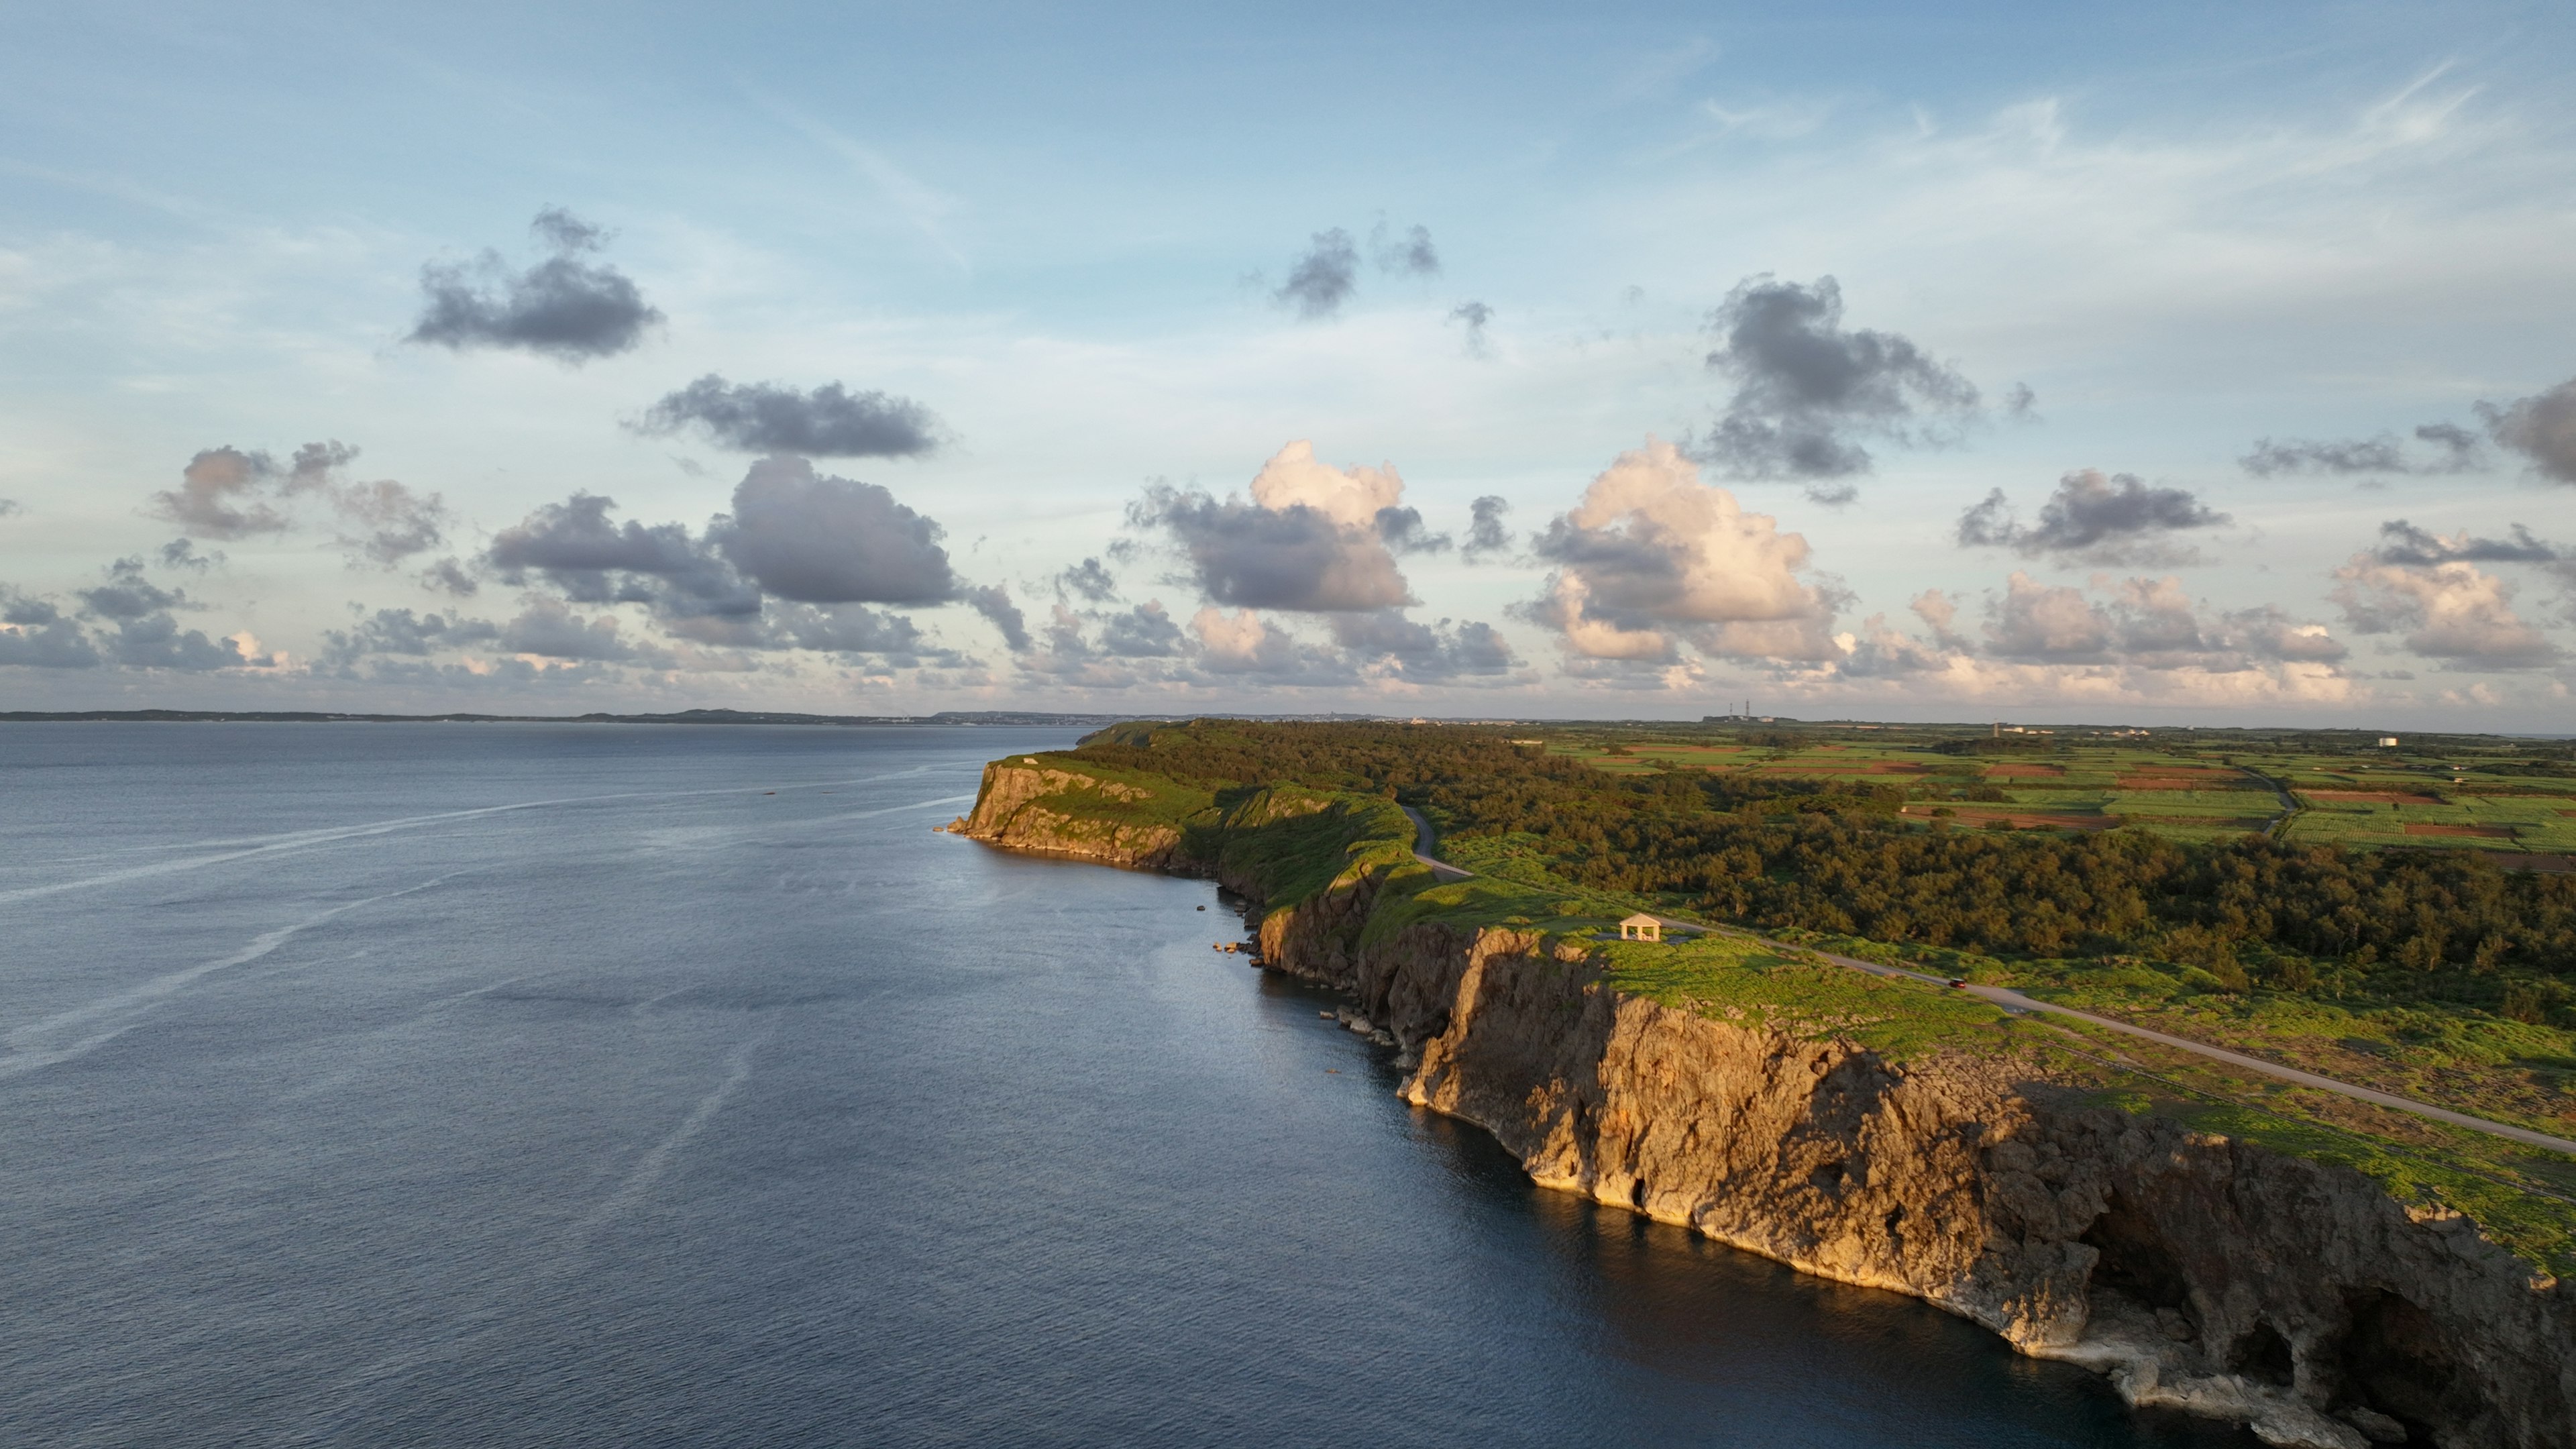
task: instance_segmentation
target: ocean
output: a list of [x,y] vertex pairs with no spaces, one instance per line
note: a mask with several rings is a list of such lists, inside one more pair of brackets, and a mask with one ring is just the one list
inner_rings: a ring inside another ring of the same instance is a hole
[[2242,1432],[2126,1410],[2093,1374],[2018,1357],[1987,1332],[1899,1296],[1817,1282],[1667,1227],[1535,1188],[1483,1132],[1401,1104],[1389,1055],[1317,1016],[1334,1001],[1209,948],[1242,934],[1207,883],[1006,854],[931,829],[968,809],[985,759],[1070,743],[1071,730],[408,724],[0,725],[0,1442],[37,1445],[1282,1445],[2243,1446]]

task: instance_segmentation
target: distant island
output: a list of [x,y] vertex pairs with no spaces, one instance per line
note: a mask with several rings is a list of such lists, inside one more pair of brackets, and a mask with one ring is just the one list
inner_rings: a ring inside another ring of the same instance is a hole
[[1212,877],[1243,900],[1254,960],[1342,992],[1341,1022],[1389,1051],[1407,1101],[1487,1127],[1541,1185],[1586,1194],[1833,1279],[1909,1293],[1994,1329],[2023,1351],[2104,1371],[2127,1400],[2238,1421],[2272,1445],[2568,1445],[2576,1434],[2576,955],[2576,752],[2564,741],[2329,732],[1829,725],[1773,719],[1654,725],[1119,723],[1067,749],[995,760],[959,833],[1002,847]]

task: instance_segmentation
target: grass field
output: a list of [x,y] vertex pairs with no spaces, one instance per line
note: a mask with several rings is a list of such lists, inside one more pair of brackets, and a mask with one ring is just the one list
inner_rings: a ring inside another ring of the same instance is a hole
[[1935,745],[1974,739],[1972,732],[1806,726],[1793,730],[1744,728],[1623,733],[1597,727],[1548,736],[1547,748],[1615,774],[1687,769],[1775,779],[1896,787],[1906,794],[1905,817],[1975,828],[2085,831],[2128,827],[2195,842],[2276,830],[2288,841],[2374,847],[2487,850],[2511,866],[2576,870],[2576,773],[2537,773],[2502,742],[2472,741],[2456,749],[2420,752],[2356,743],[2329,749],[2269,749],[2260,741],[2210,743],[2195,735],[2168,740],[2136,732],[2080,731],[1993,737],[2009,755],[1946,754]]

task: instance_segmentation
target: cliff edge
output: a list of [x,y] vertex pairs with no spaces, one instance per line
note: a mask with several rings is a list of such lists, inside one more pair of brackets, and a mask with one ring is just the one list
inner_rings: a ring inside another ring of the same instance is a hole
[[1443,916],[1392,802],[1276,788],[1222,798],[1151,778],[1034,759],[996,763],[962,832],[995,844],[1215,877],[1252,901],[1266,963],[1344,991],[1410,1069],[1405,1100],[1486,1127],[1543,1184],[1640,1212],[1823,1277],[1910,1294],[1993,1329],[2022,1351],[2104,1371],[2127,1400],[2243,1422],[2268,1444],[2359,1449],[2373,1442],[2509,1449],[2576,1444],[2576,1295],[2451,1211],[2403,1203],[2365,1173],[2207,1132],[2109,1101],[2010,1043],[1885,1051],[1854,1031],[1702,998],[1681,1006],[1621,987],[1600,945],[1556,931]]

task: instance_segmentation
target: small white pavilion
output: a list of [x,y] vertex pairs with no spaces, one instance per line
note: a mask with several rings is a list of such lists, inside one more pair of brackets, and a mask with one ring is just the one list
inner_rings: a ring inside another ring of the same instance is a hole
[[1637,940],[1660,943],[1662,924],[1658,918],[1640,912],[1625,918],[1619,923],[1622,940]]

